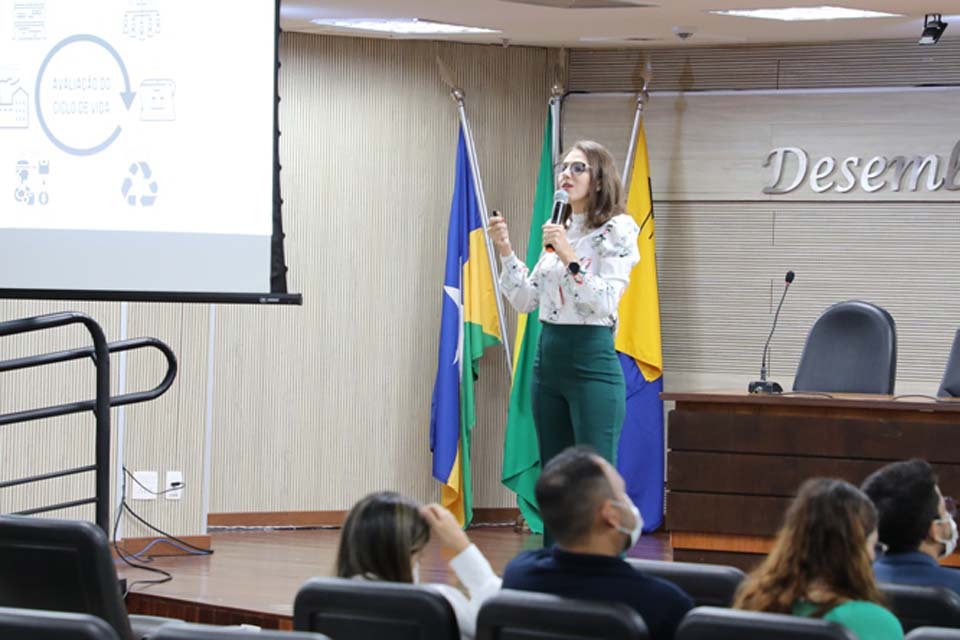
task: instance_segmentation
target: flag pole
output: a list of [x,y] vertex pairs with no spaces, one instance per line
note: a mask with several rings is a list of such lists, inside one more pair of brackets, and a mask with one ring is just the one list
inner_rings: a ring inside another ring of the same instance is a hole
[[565,47],[561,47],[558,53],[558,60],[554,67],[554,83],[551,88],[551,97],[549,101],[549,107],[552,125],[551,137],[553,169],[555,169],[561,160],[560,155],[562,151],[561,144],[562,140],[561,129],[561,108],[565,92],[566,70],[567,55]]
[[636,151],[636,142],[643,117],[644,108],[650,97],[648,89],[652,76],[652,67],[649,58],[645,57],[641,73],[642,85],[641,89],[636,98],[636,105],[631,135],[629,142],[627,154],[623,171],[623,184],[629,185],[631,180],[633,157]]
[[488,211],[483,188],[472,131],[464,106],[464,92],[458,88],[450,93],[457,102],[460,121],[463,128],[467,151],[470,159],[472,176],[477,197],[487,250],[487,254],[496,300],[497,312],[502,344],[505,352],[508,374],[512,379],[512,358],[506,328],[503,304],[499,283],[499,272],[497,268],[493,244],[488,234]]
[[472,179],[477,198],[487,251],[487,255],[494,289],[501,340],[505,352],[508,374],[512,380],[512,358],[506,328],[504,309],[499,283],[499,272],[497,268],[493,245],[488,233],[488,211],[483,188],[472,131],[465,109],[464,101],[465,97],[465,92],[455,84],[441,59],[437,56],[437,62],[442,79],[451,89],[450,94],[457,105],[460,124],[463,129],[466,147],[471,167]]
[[552,88],[551,92],[552,94],[549,103],[549,108],[551,113],[552,129],[551,135],[552,141],[552,160],[554,169],[560,161],[561,128],[560,123],[561,106],[564,90],[560,84],[555,84]]
[[636,151],[636,143],[637,137],[643,116],[643,111],[645,100],[642,93],[637,97],[632,129],[623,173],[623,183],[629,186],[632,173],[632,165],[633,157]]

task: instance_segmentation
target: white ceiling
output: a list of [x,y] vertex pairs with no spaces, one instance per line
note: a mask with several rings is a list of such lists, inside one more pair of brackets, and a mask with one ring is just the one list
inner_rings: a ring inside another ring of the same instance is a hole
[[[901,38],[919,38],[925,13],[942,13],[950,25],[943,39],[960,38],[960,0],[648,0],[653,8],[571,9],[518,4],[504,0],[281,0],[282,25],[285,30],[313,33],[340,33],[385,37],[381,34],[365,34],[315,25],[309,21],[316,18],[417,18],[498,29],[500,34],[446,36],[430,38],[479,43],[504,42],[520,45],[582,47],[613,46],[686,46],[751,43],[783,43]],[[785,22],[713,15],[707,10],[803,6],[820,6],[824,4],[904,14],[905,18],[890,18],[800,22]],[[693,36],[681,41],[673,31],[678,27],[692,27]],[[626,38],[653,38],[651,42],[631,42]],[[582,38],[611,39],[603,42],[586,41]]]

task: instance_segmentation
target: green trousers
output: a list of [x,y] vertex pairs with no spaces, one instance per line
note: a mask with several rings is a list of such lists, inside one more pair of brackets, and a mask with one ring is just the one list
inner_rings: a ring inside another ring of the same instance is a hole
[[[531,387],[533,416],[538,436],[541,470],[551,458],[573,445],[587,445],[615,466],[618,444],[625,414],[625,387],[622,369],[614,347],[613,333],[610,327],[586,325],[561,325],[542,322],[542,330],[534,367]],[[544,546],[554,543],[548,531],[544,533]]]

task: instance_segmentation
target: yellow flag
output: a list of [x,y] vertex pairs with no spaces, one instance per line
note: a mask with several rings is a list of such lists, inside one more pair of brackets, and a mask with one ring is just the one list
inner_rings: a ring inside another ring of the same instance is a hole
[[630,282],[619,304],[619,324],[615,344],[617,350],[634,358],[647,381],[654,381],[662,375],[662,350],[658,287],[655,248],[655,224],[651,191],[648,154],[644,129],[641,121],[636,142],[628,194],[626,209],[640,228],[638,243],[640,261],[631,273]]

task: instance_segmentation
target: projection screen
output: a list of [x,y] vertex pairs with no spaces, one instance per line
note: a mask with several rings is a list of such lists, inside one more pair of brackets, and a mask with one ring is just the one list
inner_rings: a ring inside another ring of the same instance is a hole
[[239,3],[220,0],[0,0],[0,295],[7,297],[261,302],[298,302],[299,296],[285,296],[279,209],[276,114],[278,2],[270,0]]

